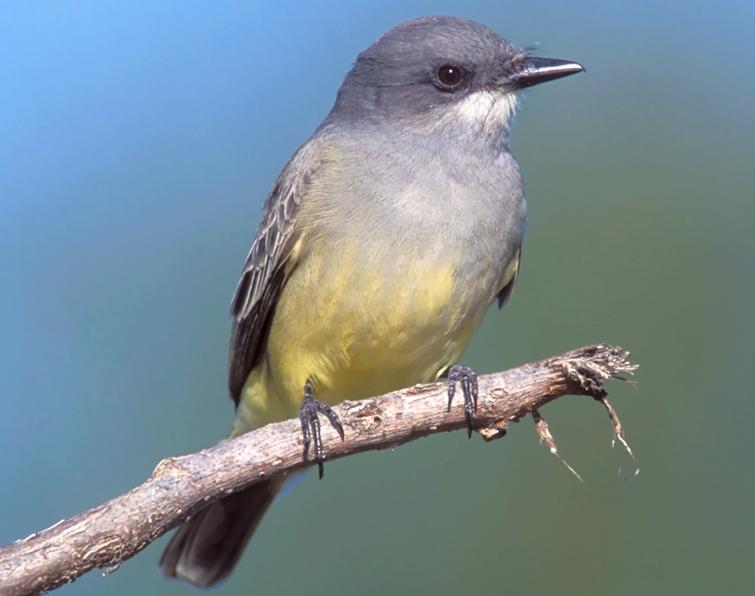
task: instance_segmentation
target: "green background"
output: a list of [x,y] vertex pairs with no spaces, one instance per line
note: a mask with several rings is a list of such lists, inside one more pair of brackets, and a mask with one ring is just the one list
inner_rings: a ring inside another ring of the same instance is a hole
[[[585,479],[581,485],[538,443],[530,421],[520,422],[504,440],[488,444],[459,432],[425,439],[398,449],[331,462],[323,483],[311,476],[289,495],[276,501],[222,594],[444,594],[477,593],[598,595],[749,594],[755,577],[752,357],[755,291],[753,164],[755,144],[755,10],[751,2],[403,2],[374,3],[20,2],[0,5],[0,469],[0,543],[9,542],[116,495],[142,481],[162,457],[208,447],[228,431],[233,412],[225,391],[229,300],[260,213],[260,203],[286,159],[320,122],[354,56],[391,25],[422,14],[451,14],[480,20],[519,45],[536,45],[539,54],[579,60],[589,72],[531,90],[515,125],[512,142],[526,179],[531,218],[518,288],[504,312],[491,311],[463,362],[489,372],[600,340],[620,344],[640,363],[637,390],[616,382],[609,388],[642,468],[635,478],[631,460],[610,444],[611,428],[602,410],[587,398],[565,398],[543,409],[563,454]],[[60,594],[187,594],[189,589],[161,578],[156,569],[164,538],[106,577],[93,571]]]

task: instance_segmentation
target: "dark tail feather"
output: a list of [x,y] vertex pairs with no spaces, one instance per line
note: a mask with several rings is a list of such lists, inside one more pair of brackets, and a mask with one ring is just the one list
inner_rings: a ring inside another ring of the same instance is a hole
[[251,536],[282,484],[279,479],[259,482],[239,492],[224,498],[201,511],[179,527],[161,557],[160,565],[166,576],[178,578],[198,587],[208,588],[225,578],[232,570]]

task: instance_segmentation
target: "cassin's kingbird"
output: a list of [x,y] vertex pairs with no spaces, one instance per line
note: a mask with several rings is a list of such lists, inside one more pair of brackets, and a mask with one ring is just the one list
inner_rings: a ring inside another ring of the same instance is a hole
[[[339,90],[334,107],[310,139],[295,153],[273,186],[232,302],[233,326],[230,355],[229,390],[238,410],[232,436],[297,415],[301,418],[306,453],[312,440],[316,462],[322,466],[318,413],[324,414],[342,435],[341,422],[329,406],[448,376],[450,398],[460,381],[469,424],[476,402],[476,378],[472,370],[456,364],[491,302],[505,303],[516,279],[527,212],[519,169],[509,149],[509,127],[522,88],[583,71],[579,63],[534,57],[480,24],[455,18],[435,17],[410,21],[392,29],[359,55]],[[160,561],[165,573],[201,587],[211,586],[229,574],[284,479],[271,478],[218,501],[188,520],[176,533]]]

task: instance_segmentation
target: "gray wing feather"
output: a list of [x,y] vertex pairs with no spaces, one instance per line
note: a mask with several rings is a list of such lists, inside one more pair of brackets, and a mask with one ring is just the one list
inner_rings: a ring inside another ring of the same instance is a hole
[[497,303],[499,310],[503,307],[510,297],[516,284],[521,263],[521,255],[522,247],[521,244],[518,248],[516,253],[517,265],[511,280],[497,293]]
[[231,312],[233,319],[229,364],[229,388],[231,396],[238,407],[240,395],[249,374],[261,357],[276,304],[286,279],[286,265],[298,236],[295,224],[295,214],[319,162],[313,158],[314,149],[305,145],[294,156],[281,173],[265,203],[264,213],[255,238],[248,255],[232,301]]

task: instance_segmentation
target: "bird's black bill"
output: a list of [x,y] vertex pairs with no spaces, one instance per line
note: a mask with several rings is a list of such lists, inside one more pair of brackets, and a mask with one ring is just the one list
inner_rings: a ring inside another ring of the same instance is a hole
[[556,59],[536,57],[527,57],[519,66],[516,71],[508,77],[508,82],[518,89],[529,87],[545,82],[572,75],[586,70],[579,64],[572,61]]

